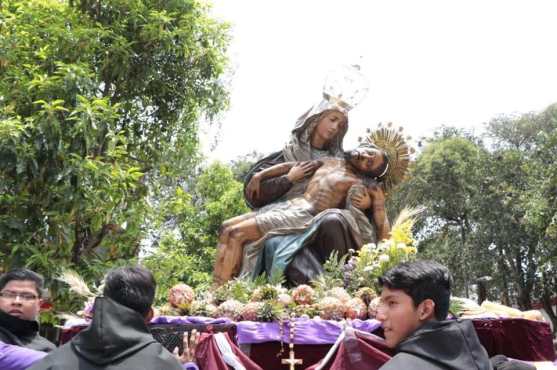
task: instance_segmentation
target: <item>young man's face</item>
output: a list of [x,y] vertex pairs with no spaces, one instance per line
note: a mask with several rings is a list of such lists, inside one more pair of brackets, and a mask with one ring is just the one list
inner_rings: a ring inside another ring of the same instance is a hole
[[422,325],[422,321],[420,321],[418,307],[415,307],[412,298],[402,290],[394,289],[392,290],[384,286],[381,295],[381,301],[378,308],[376,318],[382,322],[386,343],[389,348],[395,348],[401,342]]
[[0,309],[10,315],[26,320],[37,320],[40,310],[40,304],[41,300],[38,294],[36,285],[34,281],[26,280],[10,280],[1,291],[0,300]]

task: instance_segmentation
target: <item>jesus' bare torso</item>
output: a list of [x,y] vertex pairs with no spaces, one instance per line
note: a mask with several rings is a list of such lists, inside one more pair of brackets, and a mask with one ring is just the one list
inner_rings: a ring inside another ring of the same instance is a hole
[[347,193],[352,186],[356,184],[363,184],[362,179],[355,172],[344,160],[336,159],[323,160],[323,165],[319,167],[311,178],[304,194],[304,198],[312,205],[312,213],[316,214],[324,210],[332,208],[340,208],[344,205]]

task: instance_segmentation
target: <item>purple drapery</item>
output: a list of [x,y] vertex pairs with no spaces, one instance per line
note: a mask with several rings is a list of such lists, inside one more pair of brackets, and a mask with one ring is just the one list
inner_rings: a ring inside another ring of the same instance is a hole
[[[295,320],[295,327],[294,344],[312,344],[317,345],[334,343],[343,329],[344,323],[336,321],[316,319],[303,319],[299,318]],[[261,343],[274,341],[281,342],[281,325],[282,327],[282,341],[288,343],[290,335],[290,325],[288,320],[281,324],[276,322],[265,323],[257,322],[243,321],[237,323],[237,338],[239,344],[248,344]],[[380,322],[371,318],[370,320],[352,320],[350,325],[355,329],[370,333],[379,328]]]

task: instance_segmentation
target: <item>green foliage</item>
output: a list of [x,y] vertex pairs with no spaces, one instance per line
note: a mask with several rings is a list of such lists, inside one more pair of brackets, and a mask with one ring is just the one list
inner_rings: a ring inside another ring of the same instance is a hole
[[286,277],[284,275],[284,271],[282,271],[277,269],[272,272],[270,276],[266,279],[269,285],[276,286],[280,286],[285,285],[286,281]]
[[142,261],[145,267],[151,270],[157,282],[157,291],[156,302],[159,304],[166,301],[169,288],[179,283],[185,283],[194,287],[208,286],[211,281],[211,275],[198,267],[205,265],[201,256],[187,253],[181,248],[183,243],[169,236],[161,241],[155,253],[149,256]]
[[247,279],[243,279],[237,278],[227,282],[216,289],[214,296],[216,303],[219,304],[229,299],[233,299],[238,301],[244,303],[248,302],[251,297],[252,293],[254,289],[254,283]]
[[247,174],[253,165],[265,156],[263,154],[256,151],[253,151],[245,155],[239,157],[231,161],[230,162],[230,166],[233,172],[235,179],[240,182],[244,182]]
[[344,281],[345,265],[349,256],[348,254],[341,256],[338,255],[338,251],[334,250],[331,254],[323,266],[324,273],[320,275],[314,285],[321,287],[322,290],[326,291],[332,287],[339,286],[344,286]]
[[263,303],[263,305],[259,312],[258,310],[257,316],[257,320],[263,322],[275,322],[279,320],[284,314],[284,310],[283,306],[276,302],[271,301],[267,301]]
[[399,203],[424,204],[428,209],[424,222],[418,223],[419,253],[422,258],[434,258],[448,265],[455,278],[455,294],[471,295],[469,289],[481,276],[492,276],[488,298],[525,309],[530,308],[532,301],[553,295],[557,288],[554,273],[557,262],[556,234],[557,190],[557,108],[554,104],[543,112],[509,116],[499,116],[488,123],[485,139],[455,130],[445,129],[442,134],[431,138],[413,167],[411,177],[394,196]]
[[220,79],[226,63],[227,26],[209,18],[207,6],[195,1],[121,0],[68,2],[52,0],[5,0],[0,8],[0,251],[2,268],[25,265],[51,277],[63,266],[72,266],[89,279],[97,279],[111,266],[129,262],[137,253],[146,228],[152,223],[152,208],[146,197],[152,189],[155,195],[163,190],[163,185],[178,174],[187,177],[198,161],[197,123],[202,116],[211,119],[227,106],[227,95]]
[[[227,166],[217,162],[203,169],[200,173],[187,187],[192,189],[189,193],[181,187],[176,188],[174,196],[169,198],[162,207],[163,211],[162,218],[167,227],[162,236],[158,248],[144,259],[144,263],[154,272],[159,284],[159,297],[162,298],[168,288],[180,281],[192,286],[206,285],[210,282],[218,238],[219,226],[227,219],[242,214],[248,211],[243,198],[242,185],[234,179],[232,172]],[[243,297],[238,297],[232,293],[236,300],[243,301]]]

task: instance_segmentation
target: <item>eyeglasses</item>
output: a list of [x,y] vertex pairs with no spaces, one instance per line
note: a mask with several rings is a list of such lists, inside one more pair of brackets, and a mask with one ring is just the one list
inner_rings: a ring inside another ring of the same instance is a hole
[[22,301],[32,301],[37,299],[38,297],[37,295],[30,293],[24,293],[26,292],[21,293],[8,291],[3,291],[5,292],[0,292],[0,298],[16,300],[18,296]]

